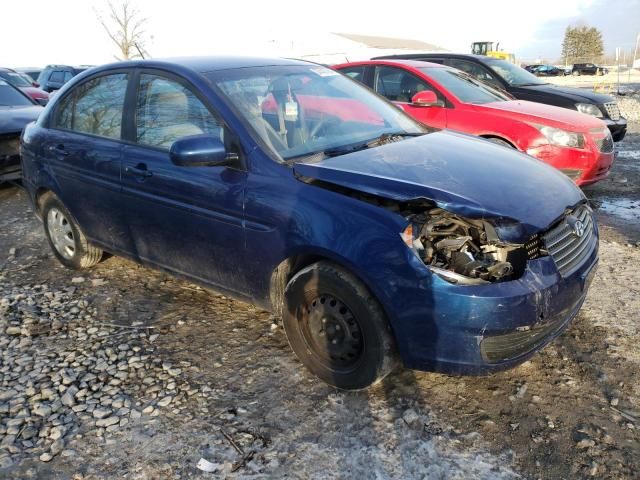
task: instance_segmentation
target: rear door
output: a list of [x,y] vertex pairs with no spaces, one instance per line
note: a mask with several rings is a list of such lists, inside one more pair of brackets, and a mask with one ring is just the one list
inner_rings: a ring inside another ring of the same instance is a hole
[[128,225],[135,242],[136,254],[141,260],[237,293],[246,291],[244,272],[238,268],[244,255],[243,203],[246,171],[219,166],[213,167],[180,167],[171,162],[169,150],[175,140],[188,136],[205,134],[218,137],[227,144],[231,144],[233,136],[218,114],[194,88],[184,79],[153,70],[141,70],[136,84],[137,88],[131,103],[136,112],[131,117],[128,135],[130,143],[124,150],[122,178],[123,186],[123,201]]
[[57,193],[67,208],[76,219],[89,239],[100,244],[110,251],[130,251],[131,246],[120,206],[120,169],[121,165],[123,110],[130,74],[123,70],[91,77],[67,93],[57,104],[52,114],[44,148],[52,171],[59,188]]
[[445,98],[427,82],[412,73],[400,68],[383,65],[377,65],[375,69],[373,84],[376,92],[396,104],[415,119],[428,126],[436,128],[446,128],[447,124],[447,109],[442,107],[414,106],[410,101],[416,93],[426,90],[431,90],[435,92],[442,101],[446,102]]

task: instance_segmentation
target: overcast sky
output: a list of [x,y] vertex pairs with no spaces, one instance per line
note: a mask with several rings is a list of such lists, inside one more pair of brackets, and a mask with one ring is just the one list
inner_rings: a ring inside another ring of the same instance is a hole
[[[514,0],[429,2],[422,0],[401,0],[397,2],[351,2],[343,0],[324,0],[320,2],[279,0],[259,1],[236,0],[229,2],[185,0],[165,2],[154,0],[130,0],[148,20],[147,31],[150,37],[147,48],[152,56],[200,55],[221,53],[288,55],[303,43],[307,53],[325,53],[322,40],[328,32],[339,32],[418,39],[456,51],[468,52],[472,40],[500,41],[504,49],[515,53],[520,58],[559,57],[563,31],[568,24],[583,21],[603,30],[607,52],[620,45],[632,53],[636,36],[640,31],[640,0],[539,0],[535,2]],[[31,0],[3,2],[0,32],[0,66],[42,66],[50,63],[97,64],[112,61],[117,52],[97,21],[96,11],[105,11],[106,0],[58,0],[54,1]],[[313,37],[318,39],[317,46],[311,41]]]

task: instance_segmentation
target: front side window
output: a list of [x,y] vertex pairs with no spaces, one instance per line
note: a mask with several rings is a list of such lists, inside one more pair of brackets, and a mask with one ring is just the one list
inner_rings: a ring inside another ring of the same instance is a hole
[[168,150],[175,141],[183,137],[204,134],[212,135],[224,141],[222,123],[216,119],[201,101],[186,87],[180,83],[160,76],[149,74],[142,74],[140,78],[140,85],[137,102],[136,121],[136,141],[140,144]]
[[73,74],[71,72],[67,71],[65,71],[64,74],[64,80],[63,78],[64,83],[68,82],[72,77],[73,79]]
[[506,61],[498,59],[488,58],[485,61],[496,73],[510,85],[515,87],[519,86],[536,85],[544,84],[545,82],[534,76],[534,75],[522,68]]
[[364,83],[365,70],[366,66],[356,66],[340,69],[340,72],[357,81]]
[[411,73],[398,68],[383,66],[376,67],[375,82],[376,92],[392,101],[405,102],[411,102],[411,100],[416,93],[427,90],[433,90],[427,83]]
[[121,138],[121,131],[124,102],[128,79],[128,75],[123,73],[98,77],[81,84],[62,100],[56,110],[53,123],[55,127],[116,139]]
[[432,67],[425,67],[420,69],[427,75],[456,97],[460,101],[465,103],[480,104],[509,100],[506,96],[495,90],[484,83],[477,80],[473,77],[455,69]]
[[462,71],[475,78],[496,87],[501,88],[502,87],[498,80],[485,68],[475,63],[460,59],[448,59],[447,65]]

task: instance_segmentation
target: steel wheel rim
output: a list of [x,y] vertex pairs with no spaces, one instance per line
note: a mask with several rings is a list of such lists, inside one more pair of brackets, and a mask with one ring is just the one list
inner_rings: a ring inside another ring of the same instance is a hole
[[329,294],[321,294],[311,300],[300,308],[299,317],[302,336],[309,350],[324,366],[333,370],[353,370],[361,360],[364,352],[364,339],[361,328],[356,317],[346,305],[339,299]]
[[75,237],[70,223],[63,213],[55,207],[50,209],[47,215],[47,227],[50,238],[57,252],[66,259],[71,259],[75,255],[76,249]]

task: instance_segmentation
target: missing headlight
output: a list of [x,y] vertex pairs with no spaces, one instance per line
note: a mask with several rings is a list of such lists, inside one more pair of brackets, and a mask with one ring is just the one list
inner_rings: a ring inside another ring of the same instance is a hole
[[403,239],[433,272],[451,283],[476,284],[509,280],[519,277],[526,267],[527,253],[522,245],[507,244],[499,240],[491,224],[483,220],[466,219],[448,212],[440,208],[432,208],[421,214],[411,214],[406,218],[411,222],[402,234]]

